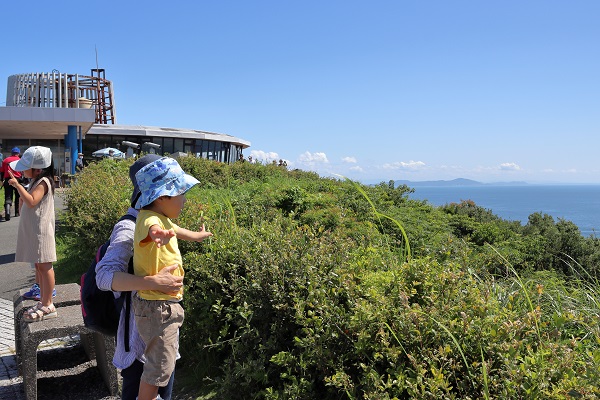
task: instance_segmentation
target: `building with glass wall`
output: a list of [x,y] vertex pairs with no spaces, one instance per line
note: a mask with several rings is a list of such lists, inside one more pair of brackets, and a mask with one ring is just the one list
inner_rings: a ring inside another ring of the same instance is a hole
[[178,156],[183,153],[227,163],[235,162],[246,148],[250,147],[250,142],[230,135],[196,130],[161,127],[118,125],[111,82],[105,79],[103,69],[93,69],[90,76],[62,73],[55,71],[51,73],[33,73],[13,75],[8,78],[6,107],[0,107],[0,141],[3,155],[8,157],[13,147],[19,147],[23,151],[30,146],[39,145],[52,149],[57,175],[75,172],[74,161],[80,151],[88,162],[94,159],[92,153],[105,148],[115,148],[128,157],[144,152]]
[[227,163],[235,162],[245,148],[250,146],[249,142],[229,135],[204,131],[162,127],[106,125],[94,124],[87,133],[83,142],[83,155],[90,155],[98,149],[113,147],[130,156],[138,152],[149,152],[161,154],[171,154],[188,153],[199,157]]

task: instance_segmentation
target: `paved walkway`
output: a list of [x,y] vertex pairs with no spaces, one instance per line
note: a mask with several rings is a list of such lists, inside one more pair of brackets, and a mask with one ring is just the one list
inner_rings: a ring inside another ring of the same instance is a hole
[[[28,263],[14,263],[14,255],[19,218],[13,218],[9,221],[0,222],[0,399],[20,400],[24,399],[22,379],[18,374],[15,355],[14,319],[13,303],[12,298],[15,292],[23,288],[31,286],[34,281],[34,271]],[[65,345],[69,346],[78,341],[78,337],[68,337],[41,342],[40,347],[48,350]],[[57,213],[64,208],[61,195],[61,189],[58,189],[55,198],[55,202]],[[5,194],[0,191],[1,196]]]
[[12,302],[5,299],[0,299],[0,399],[11,399],[20,400],[24,398],[22,384],[22,380],[18,375],[15,356],[15,343],[13,323],[13,306]]

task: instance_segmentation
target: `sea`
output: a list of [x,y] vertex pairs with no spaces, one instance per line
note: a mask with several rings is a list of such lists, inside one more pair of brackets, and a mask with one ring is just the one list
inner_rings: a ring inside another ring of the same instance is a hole
[[413,186],[407,185],[416,191],[408,196],[412,199],[427,200],[431,205],[439,206],[451,203],[458,203],[463,200],[472,200],[477,205],[490,210],[496,215],[506,220],[519,221],[525,226],[530,215],[536,212],[544,213],[552,216],[556,222],[561,218],[572,222],[577,225],[584,236],[600,236],[600,185],[536,185],[532,184],[518,185],[496,185],[488,184],[473,186]]

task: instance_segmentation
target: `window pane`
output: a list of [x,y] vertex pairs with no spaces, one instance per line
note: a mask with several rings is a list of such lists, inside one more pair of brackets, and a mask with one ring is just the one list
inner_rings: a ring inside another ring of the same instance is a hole
[[163,154],[170,153],[168,154],[172,154],[174,152],[174,148],[173,139],[171,138],[164,138],[162,152],[163,150]]
[[183,152],[184,150],[184,140],[182,139],[174,139],[174,145],[172,153],[178,152],[179,151]]

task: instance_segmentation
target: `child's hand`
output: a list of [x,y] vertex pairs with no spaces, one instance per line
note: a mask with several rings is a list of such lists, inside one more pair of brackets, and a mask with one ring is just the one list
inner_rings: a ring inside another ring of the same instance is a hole
[[167,244],[172,237],[176,236],[176,235],[173,229],[166,230],[161,228],[157,225],[153,225],[149,230],[149,236],[152,241],[160,248],[162,246]]
[[214,235],[209,231],[206,231],[205,226],[203,223],[202,226],[200,230],[199,231],[200,237],[199,241],[201,241],[209,237]]
[[13,171],[8,170],[8,172],[11,178],[8,181],[9,185],[13,186],[14,188],[19,183],[17,179],[14,176],[12,172]]

